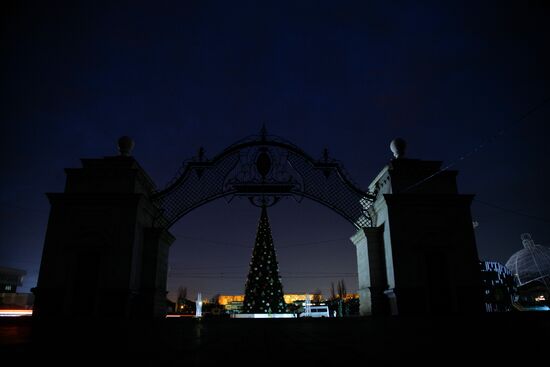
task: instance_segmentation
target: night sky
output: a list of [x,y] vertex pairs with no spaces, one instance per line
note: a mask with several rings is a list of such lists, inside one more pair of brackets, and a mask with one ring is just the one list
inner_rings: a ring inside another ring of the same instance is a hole
[[[520,233],[531,232],[536,242],[550,246],[550,215],[545,204],[550,202],[548,124],[550,120],[550,103],[540,104],[550,96],[549,10],[534,2],[454,3],[445,1],[424,5],[389,2],[306,1],[276,2],[251,1],[247,3],[198,1],[164,2],[17,2],[1,8],[1,96],[0,265],[28,270],[22,291],[28,291],[36,282],[50,207],[45,192],[63,192],[66,167],[80,167],[79,159],[117,155],[116,139],[127,134],[137,142],[133,154],[161,189],[172,178],[184,160],[195,155],[201,145],[210,158],[235,141],[258,132],[264,122],[270,134],[285,137],[317,159],[326,146],[333,157],[341,161],[357,184],[364,189],[391,158],[389,141],[399,135],[407,140],[409,158],[441,160],[459,170],[459,191],[478,195],[472,207],[480,259],[504,262],[521,247]],[[245,199],[228,202],[221,199],[200,208],[180,220],[172,229],[177,238],[170,251],[169,290],[186,285],[190,295],[242,294],[260,212]],[[354,232],[353,226],[331,210],[305,199],[301,204],[288,199],[268,210],[285,292],[311,292],[319,287],[326,296],[331,283],[344,278],[350,291],[357,290],[355,248],[348,239]],[[526,119],[521,117],[539,105]]]

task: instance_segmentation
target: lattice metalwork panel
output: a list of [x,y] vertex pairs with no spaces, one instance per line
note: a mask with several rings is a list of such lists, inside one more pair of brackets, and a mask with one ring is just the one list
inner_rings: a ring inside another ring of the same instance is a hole
[[367,194],[352,186],[342,174],[339,166],[335,165],[334,168],[322,168],[316,167],[303,157],[293,153],[289,154],[289,161],[292,165],[301,175],[304,181],[303,192],[297,193],[321,203],[336,211],[352,222],[358,228],[372,226],[371,220],[367,213],[367,209],[372,205],[372,201]]
[[163,211],[164,215],[158,222],[167,228],[191,210],[219,197],[236,195],[247,196],[254,202],[254,198],[261,197],[264,204],[266,196],[273,197],[272,204],[284,196],[306,197],[327,206],[337,212],[359,228],[372,226],[367,210],[372,205],[373,197],[359,189],[348,180],[339,164],[333,161],[329,161],[326,155],[322,161],[316,161],[292,144],[276,139],[267,139],[265,135],[253,139],[249,139],[229,147],[211,161],[204,160],[201,150],[200,159],[186,163],[178,177],[165,189],[155,194],[153,199]]
[[213,163],[209,166],[194,166],[190,164],[184,169],[181,177],[165,190],[158,193],[154,198],[158,205],[163,209],[164,217],[161,222],[164,226],[168,227],[175,223],[178,219],[192,210],[215,199],[232,193],[225,192],[223,187],[225,179],[228,174],[238,162],[239,155],[236,153],[227,156],[217,162]]

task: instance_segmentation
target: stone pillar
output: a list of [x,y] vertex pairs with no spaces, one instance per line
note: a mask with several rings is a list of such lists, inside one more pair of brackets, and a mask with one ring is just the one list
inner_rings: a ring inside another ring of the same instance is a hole
[[363,316],[370,315],[381,315],[388,314],[389,310],[388,300],[384,292],[388,289],[386,273],[385,254],[383,235],[384,231],[383,226],[376,228],[363,228],[357,231],[355,235],[350,238],[352,242],[356,247],[358,268],[360,312]]
[[[441,161],[427,161],[403,158],[403,154],[398,154],[378,175],[369,187],[369,191],[376,193],[376,199],[370,213],[374,223],[373,231],[382,228],[383,234],[377,237],[382,244],[376,242],[376,248],[384,248],[384,259],[388,288],[384,291],[390,302],[390,310],[392,314],[438,313],[457,312],[481,312],[480,278],[477,252],[470,210],[470,206],[473,195],[458,194],[456,183],[457,171],[448,171],[439,172]],[[381,262],[370,257],[370,267]],[[368,240],[369,256],[372,241]]]
[[34,291],[36,298],[33,314],[38,317],[45,317],[125,318],[163,316],[166,309],[166,280],[168,247],[175,240],[165,229],[154,228],[162,215],[159,208],[149,199],[155,188],[152,181],[129,152],[121,149],[121,156],[98,159],[82,159],[82,168],[66,169],[67,179],[64,193],[48,194],[51,207],[38,282]]
[[145,316],[158,317],[163,317],[166,313],[166,294],[168,255],[169,247],[174,239],[167,231],[161,228],[144,228],[144,239],[142,269],[141,288],[144,304],[142,305],[144,308],[143,312]]

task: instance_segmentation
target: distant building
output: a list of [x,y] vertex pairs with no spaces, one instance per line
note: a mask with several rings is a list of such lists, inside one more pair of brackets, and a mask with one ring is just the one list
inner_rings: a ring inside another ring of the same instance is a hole
[[487,261],[480,262],[483,290],[485,312],[506,312],[511,311],[514,297],[516,293],[515,281],[512,272],[506,267],[498,262]]
[[[219,304],[229,313],[238,313],[242,312],[244,300],[244,294],[238,294],[236,295],[221,295],[218,299]],[[306,298],[306,293],[302,294],[285,294],[283,297],[287,305],[292,304],[303,303]]]
[[22,285],[23,279],[26,274],[25,270],[4,267],[0,267],[0,308],[5,309],[31,309],[35,298],[32,293],[17,293],[17,287]]
[[243,309],[244,299],[244,295],[220,295],[218,299],[219,304],[229,313],[241,313]]
[[0,267],[0,293],[16,293],[17,287],[22,285],[23,278],[26,274],[26,271],[18,269],[4,267]]
[[[238,313],[242,312],[244,299],[244,295],[220,295],[218,299],[219,304],[229,313]],[[284,300],[287,306],[292,305],[301,308],[306,298],[306,293],[303,294],[284,294]],[[348,294],[345,299],[346,301],[353,300],[358,300],[358,294]],[[327,300],[321,295],[319,295],[319,301],[324,302]],[[314,299],[314,293],[310,294],[310,301]]]

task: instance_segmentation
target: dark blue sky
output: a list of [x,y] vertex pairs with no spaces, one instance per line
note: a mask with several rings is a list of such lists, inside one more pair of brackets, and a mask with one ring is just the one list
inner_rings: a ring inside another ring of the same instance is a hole
[[[411,4],[334,1],[264,2],[96,2],[16,2],[14,9],[1,5],[1,96],[0,265],[26,269],[29,273],[22,290],[29,290],[36,282],[49,209],[45,193],[64,190],[64,167],[80,167],[79,158],[115,155],[117,137],[130,134],[137,143],[133,154],[161,188],[172,178],[183,160],[194,155],[201,145],[211,157],[238,139],[257,132],[265,121],[270,133],[287,138],[316,158],[326,146],[334,157],[342,161],[355,181],[364,188],[391,157],[389,140],[400,135],[409,142],[408,157],[453,162],[504,129],[504,133],[492,143],[457,164],[460,190],[497,206],[545,219],[541,220],[476,203],[472,206],[480,258],[504,262],[521,246],[519,234],[530,231],[539,244],[550,244],[548,174],[550,105],[546,104],[520,123],[520,117],[549,96],[549,12],[542,2],[492,3],[439,2]],[[178,238],[171,249],[169,287],[188,286],[190,294],[242,293],[260,210],[241,200],[218,200],[181,219],[172,229]],[[314,203],[286,201],[271,209],[270,216],[285,292],[324,290],[344,276],[351,291],[357,288],[354,248],[347,239],[354,228],[332,211]]]

